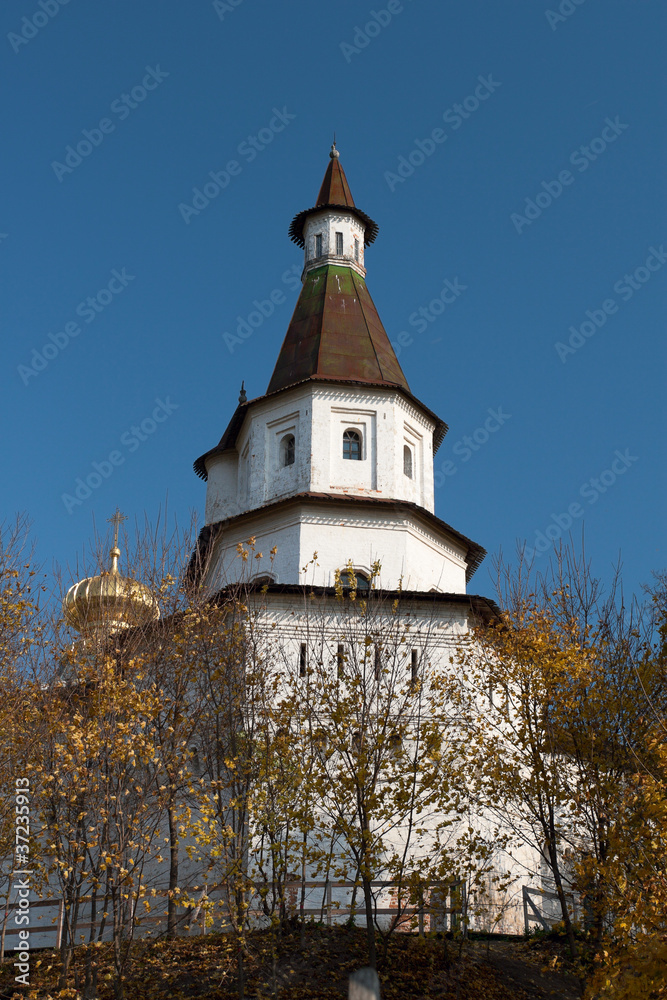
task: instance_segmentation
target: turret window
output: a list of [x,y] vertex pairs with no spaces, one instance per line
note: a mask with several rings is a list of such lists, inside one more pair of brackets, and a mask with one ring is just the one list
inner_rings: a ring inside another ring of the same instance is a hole
[[295,438],[293,434],[288,434],[283,437],[280,443],[280,463],[282,467],[289,466],[295,463]]
[[315,257],[321,257],[323,252],[322,245],[322,234],[316,234],[315,239]]
[[413,459],[412,452],[409,446],[405,444],[403,452],[404,475],[412,480],[413,477]]
[[335,234],[336,256],[343,256],[343,232],[336,232]]
[[361,435],[355,430],[346,430],[343,435],[343,459],[348,460],[361,460],[362,456],[361,451]]
[[370,589],[370,582],[369,578],[365,573],[354,571],[354,576],[352,577],[348,569],[340,573],[340,577],[341,583],[344,589],[350,589],[354,586],[355,590],[362,590],[366,591]]
[[355,237],[354,240],[354,255],[355,261],[359,262],[359,239]]

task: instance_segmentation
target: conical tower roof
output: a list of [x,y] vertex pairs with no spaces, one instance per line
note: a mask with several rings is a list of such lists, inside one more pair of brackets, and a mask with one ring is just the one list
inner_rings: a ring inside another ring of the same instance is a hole
[[363,277],[349,267],[328,264],[308,272],[287,331],[267,392],[273,392],[309,378],[397,385],[409,392],[409,387],[378,314]]
[[313,213],[328,208],[343,208],[353,212],[361,221],[365,228],[364,242],[366,247],[374,241],[378,233],[378,225],[367,215],[356,206],[340,160],[339,152],[333,144],[330,156],[330,161],[320,188],[316,205],[297,214],[292,221],[289,230],[289,236],[299,247],[304,248],[303,226],[308,216]]
[[[413,396],[365,282],[365,270],[362,259],[331,254],[321,262],[306,253],[304,282],[265,395],[248,401],[243,391],[238,406],[217,446],[200,456],[194,463],[194,472],[204,480],[208,479],[207,462],[211,457],[233,448],[249,409],[261,400],[309,380],[393,388],[403,393],[435,422],[434,449],[439,446],[447,431],[447,425]],[[360,221],[359,236],[363,230],[366,245],[374,240],[379,228],[367,215],[357,208],[334,144],[315,207],[300,212],[291,223],[290,237],[304,247],[304,225],[311,215],[351,213]]]
[[330,162],[324,177],[316,203],[316,207],[335,205],[345,206],[349,208],[356,208],[344,171],[340,162],[340,156],[330,156]]
[[[362,272],[344,264],[328,263],[308,270],[267,391],[274,392],[309,378],[389,384],[410,390],[368,290]],[[299,213],[290,226],[290,238],[304,246],[303,228],[307,218],[317,212],[340,209],[351,212],[363,223],[365,244],[373,242],[378,226],[356,206],[334,142],[315,207]]]

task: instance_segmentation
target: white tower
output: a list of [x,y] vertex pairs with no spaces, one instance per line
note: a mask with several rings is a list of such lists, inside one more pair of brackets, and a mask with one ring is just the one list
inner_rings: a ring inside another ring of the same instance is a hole
[[[247,401],[244,393],[218,445],[195,461],[195,472],[207,482],[206,525],[200,542],[210,547],[211,559],[207,585],[214,589],[238,578],[241,573],[236,546],[253,535],[265,557],[256,567],[256,574],[282,586],[304,584],[303,567],[318,553],[316,572],[309,571],[308,582],[325,588],[333,585],[335,571],[352,561],[358,576],[367,575],[376,559],[381,562],[381,588],[460,595],[485,554],[483,549],[434,515],[433,458],[448,429],[445,423],[412,394],[365,284],[365,248],[374,241],[379,227],[355,205],[335,145],[315,206],[298,214],[291,223],[290,238],[304,249],[303,286],[265,395]],[[270,564],[268,553],[276,545],[277,556]]]

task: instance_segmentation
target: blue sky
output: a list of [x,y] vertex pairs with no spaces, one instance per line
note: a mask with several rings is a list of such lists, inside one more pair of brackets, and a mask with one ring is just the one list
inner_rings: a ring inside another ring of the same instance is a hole
[[[203,515],[205,486],[192,472],[192,461],[217,442],[236,404],[241,379],[252,397],[264,393],[294,305],[301,252],[286,238],[290,219],[315,201],[334,131],[356,203],[380,224],[380,236],[367,253],[367,283],[414,393],[448,422],[450,431],[436,458],[436,513],[489,550],[512,554],[517,538],[540,550],[543,538],[585,532],[587,552],[603,578],[621,554],[627,590],[635,591],[664,565],[664,315],[667,262],[664,185],[664,5],[657,0],[512,1],[380,0],[376,3],[255,0],[114,0],[113,4],[75,0],[5,0],[0,9],[4,162],[0,224],[3,422],[1,500],[3,517],[27,511],[45,571],[70,564],[117,505],[132,519],[155,518],[164,505],[184,524],[193,510]],[[278,288],[286,297],[243,343],[233,343],[239,323]],[[63,499],[97,469],[100,482],[78,505]],[[489,557],[470,589],[490,595]]]

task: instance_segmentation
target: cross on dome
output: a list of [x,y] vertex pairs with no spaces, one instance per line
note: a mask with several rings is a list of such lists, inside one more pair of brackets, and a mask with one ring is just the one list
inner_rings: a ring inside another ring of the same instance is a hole
[[120,551],[118,547],[118,538],[119,528],[122,523],[127,520],[127,517],[121,513],[118,506],[113,515],[106,520],[110,523],[114,525],[114,539],[113,546],[110,553],[112,558],[111,573],[118,573],[118,560],[120,556]]

